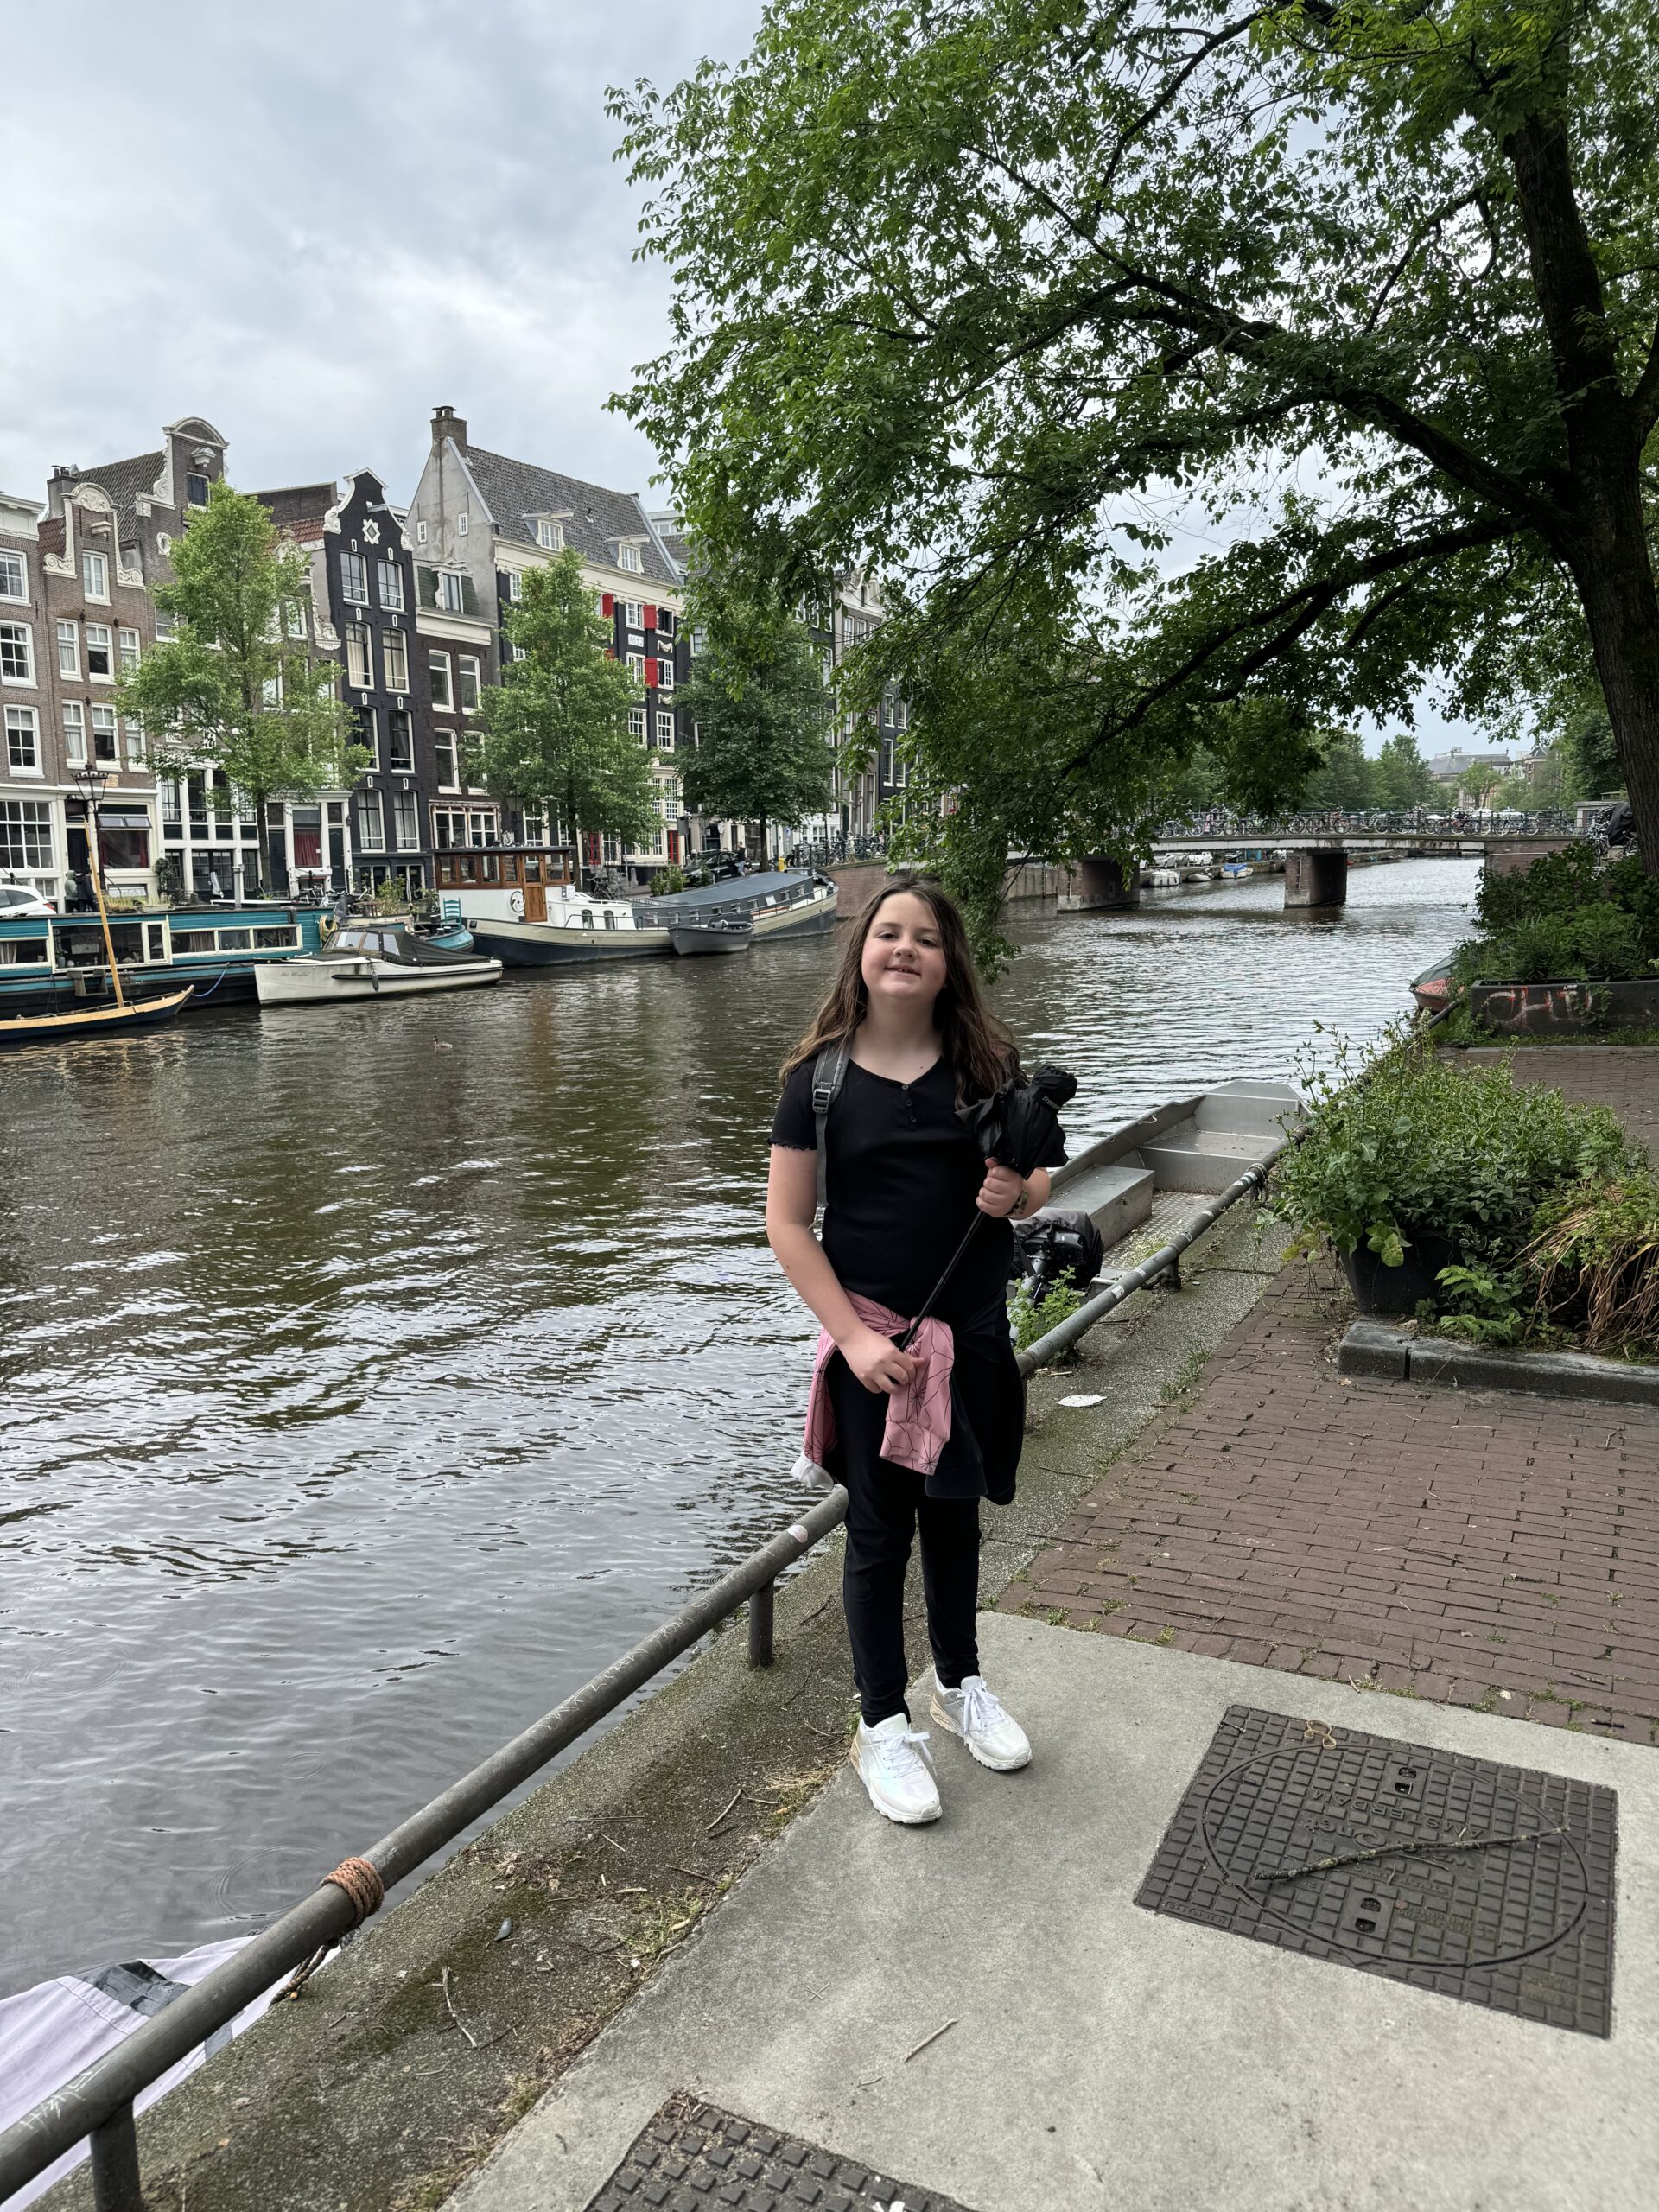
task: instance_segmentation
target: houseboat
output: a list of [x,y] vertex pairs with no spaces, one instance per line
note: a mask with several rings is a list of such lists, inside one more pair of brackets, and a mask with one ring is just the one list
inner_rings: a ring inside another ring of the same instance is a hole
[[669,952],[672,949],[671,930],[665,922],[652,925],[642,921],[637,901],[599,901],[566,884],[534,886],[496,884],[462,893],[462,914],[478,951],[493,956],[509,967],[530,967]]
[[263,903],[111,912],[106,942],[104,925],[93,912],[0,914],[0,1014],[50,1014],[113,1001],[110,961],[111,947],[126,999],[133,1004],[192,985],[188,1010],[255,997],[255,973],[261,965],[316,952],[321,942],[323,915],[319,908]]
[[837,918],[837,885],[833,878],[810,868],[779,870],[729,879],[706,887],[642,902],[645,919],[652,923],[698,923],[709,920],[751,920],[754,940],[830,929]]

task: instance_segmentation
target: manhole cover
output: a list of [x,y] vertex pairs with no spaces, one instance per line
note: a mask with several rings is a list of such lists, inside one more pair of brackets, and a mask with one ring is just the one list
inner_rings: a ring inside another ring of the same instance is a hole
[[955,2202],[932,2191],[893,2179],[859,2163],[702,2102],[687,2092],[676,2092],[648,2122],[607,2183],[591,2201],[587,2212],[964,2212]]
[[1617,1796],[1609,1789],[1238,1705],[1229,1709],[1135,1897],[1140,1905],[1558,2026],[1607,2037],[1611,2024]]

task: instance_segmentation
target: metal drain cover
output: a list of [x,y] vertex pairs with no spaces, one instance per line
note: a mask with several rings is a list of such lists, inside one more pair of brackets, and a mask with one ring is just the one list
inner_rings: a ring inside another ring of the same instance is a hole
[[685,2092],[676,2092],[653,2116],[587,2209],[587,2212],[964,2212],[952,2199],[880,2174],[860,2163],[720,2109]]
[[1247,1707],[1230,1707],[1135,1897],[1139,1905],[1544,2023],[1604,2037],[1610,2035],[1618,1797],[1613,1789]]

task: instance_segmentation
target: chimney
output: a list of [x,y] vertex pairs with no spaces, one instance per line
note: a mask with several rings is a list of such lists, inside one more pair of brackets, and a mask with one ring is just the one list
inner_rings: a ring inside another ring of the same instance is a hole
[[435,449],[440,448],[446,437],[454,440],[459,451],[464,454],[467,448],[467,425],[466,420],[456,416],[452,405],[442,404],[435,407],[432,419],[432,442]]

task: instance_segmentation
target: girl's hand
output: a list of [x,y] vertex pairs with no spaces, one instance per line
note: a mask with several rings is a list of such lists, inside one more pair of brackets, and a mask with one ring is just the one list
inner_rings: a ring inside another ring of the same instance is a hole
[[892,1395],[907,1384],[922,1363],[917,1357],[899,1351],[888,1338],[868,1328],[861,1328],[857,1335],[839,1346],[842,1356],[859,1382],[870,1393]]
[[980,1211],[994,1218],[1006,1218],[1020,1203],[1026,1189],[1025,1180],[1014,1169],[1001,1165],[993,1159],[988,1162],[985,1177],[976,1203]]

